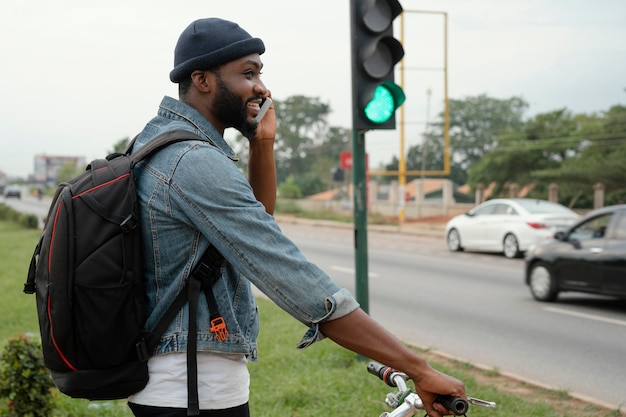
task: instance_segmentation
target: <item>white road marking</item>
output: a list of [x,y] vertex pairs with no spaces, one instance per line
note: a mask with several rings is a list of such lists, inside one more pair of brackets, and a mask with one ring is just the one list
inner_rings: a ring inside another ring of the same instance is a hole
[[626,321],[599,316],[590,314],[571,311],[569,310],[552,307],[544,307],[544,310],[550,312],[582,318],[618,325],[626,327]]
[[[332,270],[349,274],[353,274],[353,276],[356,272],[355,269],[333,265],[329,268]],[[379,277],[379,274],[370,272],[369,271],[368,276],[371,278],[375,278]]]

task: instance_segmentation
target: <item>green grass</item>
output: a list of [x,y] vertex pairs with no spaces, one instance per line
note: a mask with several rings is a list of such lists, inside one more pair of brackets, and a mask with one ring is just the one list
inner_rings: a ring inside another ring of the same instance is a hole
[[[387,410],[384,400],[386,393],[392,390],[366,371],[366,362],[358,359],[356,355],[326,340],[303,350],[296,350],[294,346],[304,333],[305,328],[269,301],[258,299],[262,325],[259,343],[259,362],[249,364],[251,376],[251,408],[253,417],[309,417],[325,415],[360,417],[375,417]],[[619,412],[603,409],[573,400],[565,392],[546,390],[505,378],[496,371],[478,370],[470,364],[446,360],[427,351],[420,351],[435,368],[464,380],[469,395],[498,402],[497,410],[471,407],[468,416],[473,417],[548,417],[619,416]],[[38,334],[35,297],[21,293],[32,254],[40,233],[13,224],[0,221],[0,326],[0,347],[4,347],[8,339],[22,333]],[[57,404],[57,416],[85,417],[89,416],[120,417],[132,415],[123,401],[99,402],[92,403],[82,400],[75,400],[55,392]]]
[[0,221],[0,347],[4,347],[8,338],[23,333],[31,333],[38,334],[37,318],[35,300],[35,296],[28,296],[23,293],[23,285],[26,279],[31,258],[41,232],[33,229],[26,229],[14,223]]

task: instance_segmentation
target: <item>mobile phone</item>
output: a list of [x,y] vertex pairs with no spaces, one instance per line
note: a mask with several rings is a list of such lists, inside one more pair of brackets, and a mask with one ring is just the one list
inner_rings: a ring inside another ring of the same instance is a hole
[[271,98],[264,98],[261,104],[259,113],[256,115],[255,120],[257,123],[261,121],[265,115],[270,106],[271,106],[272,102]]

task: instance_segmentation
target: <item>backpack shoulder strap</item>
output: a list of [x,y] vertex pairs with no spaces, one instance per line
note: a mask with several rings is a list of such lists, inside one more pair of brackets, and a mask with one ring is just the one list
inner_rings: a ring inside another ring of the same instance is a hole
[[[158,320],[153,329],[145,329],[143,340],[138,344],[137,349],[138,355],[140,359],[147,360],[153,353],[159,342],[162,335],[181,309],[188,301],[189,294],[187,289],[192,281],[198,281],[204,284],[200,289],[211,291],[213,283],[219,278],[219,269],[225,264],[225,259],[213,245],[210,245],[198,264],[187,279],[184,287]],[[215,303],[211,310],[217,311],[217,304]]]
[[[160,134],[141,147],[137,152],[130,154],[131,160],[131,165],[134,165],[152,153],[157,151],[173,143],[178,142],[192,140],[198,140],[205,141],[207,140],[187,130],[177,129]],[[127,148],[126,153],[130,152],[137,138],[137,135],[130,143]]]

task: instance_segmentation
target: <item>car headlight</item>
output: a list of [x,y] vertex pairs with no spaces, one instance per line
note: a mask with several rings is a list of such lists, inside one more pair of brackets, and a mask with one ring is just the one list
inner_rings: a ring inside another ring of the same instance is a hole
[[537,244],[531,244],[525,254],[525,258],[528,259],[539,256],[541,252],[541,245]]

